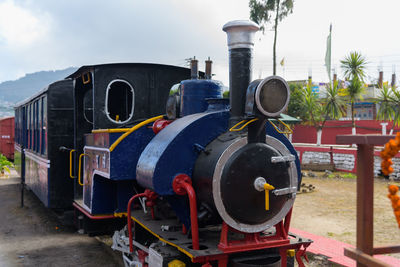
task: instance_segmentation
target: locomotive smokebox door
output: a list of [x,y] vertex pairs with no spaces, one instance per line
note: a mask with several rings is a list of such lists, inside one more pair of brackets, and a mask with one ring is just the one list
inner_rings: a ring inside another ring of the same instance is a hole
[[265,143],[248,143],[247,137],[241,137],[229,140],[225,140],[222,136],[206,147],[209,153],[202,153],[196,163],[193,180],[198,189],[198,197],[203,206],[216,208],[215,212],[231,227],[240,231],[250,233],[260,232],[272,227],[283,220],[292,207],[296,194],[298,181],[295,157],[282,142],[272,136],[266,136]]
[[[262,185],[266,183],[280,189],[289,187],[290,185],[287,162],[272,163],[271,158],[281,157],[280,153],[275,149],[268,145],[261,143],[255,143],[253,144],[248,144],[235,152],[228,160],[223,167],[220,183],[221,199],[227,213],[236,221],[252,225],[259,224],[271,219],[280,211],[286,202],[287,196],[283,195],[275,195],[273,190],[266,193]],[[267,197],[270,204],[268,210],[266,210],[266,194],[270,194]],[[262,181],[261,187],[260,188],[257,181]]]

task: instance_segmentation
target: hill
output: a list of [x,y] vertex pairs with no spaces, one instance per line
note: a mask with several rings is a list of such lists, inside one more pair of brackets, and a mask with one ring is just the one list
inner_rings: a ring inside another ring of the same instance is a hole
[[49,84],[55,81],[60,80],[66,77],[75,71],[77,68],[71,67],[63,70],[49,71],[43,71],[27,74],[25,76],[13,81],[7,81],[0,83],[0,117],[9,116],[13,116],[13,108],[14,104],[27,98],[35,93],[39,91]]

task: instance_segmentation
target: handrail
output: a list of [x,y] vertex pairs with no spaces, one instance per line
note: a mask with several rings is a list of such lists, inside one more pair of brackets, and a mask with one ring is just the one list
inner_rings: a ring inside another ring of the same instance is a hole
[[293,132],[288,125],[281,120],[279,119],[275,119],[278,121],[283,125],[284,125],[287,130],[288,131],[282,131],[270,120],[268,120],[270,123],[275,129],[278,133],[285,134],[292,134]]
[[69,172],[70,178],[73,179],[77,177],[75,176],[73,176],[72,171],[72,157],[73,159],[72,153],[75,152],[75,149],[71,149],[70,152],[70,157]]
[[[87,73],[82,74],[82,80],[83,84],[87,84],[90,83],[91,79],[90,72],[85,72]],[[85,79],[85,74],[87,77],[87,79]]]
[[161,116],[154,117],[146,120],[136,125],[131,128],[126,132],[123,134],[110,146],[109,151],[112,152],[119,143],[123,140],[129,135],[133,132],[145,125],[149,123],[153,122],[164,117],[164,115],[159,115]]
[[[258,120],[258,118],[253,118],[255,119],[247,120],[249,121],[243,120],[241,121],[236,124],[231,128],[228,130],[231,132],[237,131],[241,131],[243,129],[248,125],[253,122]],[[239,128],[235,128],[237,127],[242,124],[244,124]]]
[[81,155],[80,153],[79,160],[78,175],[78,181],[79,185],[84,186],[83,182],[81,180],[81,161],[83,160],[81,160],[83,156],[87,156],[89,154],[82,153]]

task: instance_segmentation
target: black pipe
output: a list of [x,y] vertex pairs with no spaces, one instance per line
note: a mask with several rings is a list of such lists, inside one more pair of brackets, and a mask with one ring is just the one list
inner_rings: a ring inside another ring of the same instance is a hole
[[229,50],[229,79],[230,101],[230,118],[229,123],[231,127],[244,118],[246,92],[247,88],[251,81],[254,38],[255,32],[259,31],[259,27],[256,23],[249,21],[232,21],[227,23],[223,27],[223,31],[227,32],[227,38]]
[[229,50],[229,80],[230,100],[231,112],[230,125],[232,126],[243,119],[244,113],[246,93],[246,89],[251,81],[252,71],[252,49],[248,48],[236,48]]

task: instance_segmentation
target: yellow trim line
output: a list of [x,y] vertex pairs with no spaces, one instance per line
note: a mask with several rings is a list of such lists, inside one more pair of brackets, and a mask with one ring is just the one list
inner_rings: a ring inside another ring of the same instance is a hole
[[137,130],[143,126],[155,121],[164,117],[164,115],[159,115],[161,116],[154,117],[146,120],[134,126],[128,130],[128,131],[123,134],[110,146],[109,151],[112,152],[118,144],[122,141],[129,135],[133,132]]
[[192,259],[192,263],[193,261],[194,256],[187,251],[175,244],[170,242],[170,241],[164,239],[157,234],[153,232],[138,220],[135,217],[131,216],[132,220],[133,220],[145,229],[156,237],[163,242],[168,244],[176,248],[180,251],[185,254]]
[[113,129],[98,129],[92,130],[92,133],[116,133],[127,132],[131,129],[129,128],[117,128]]

